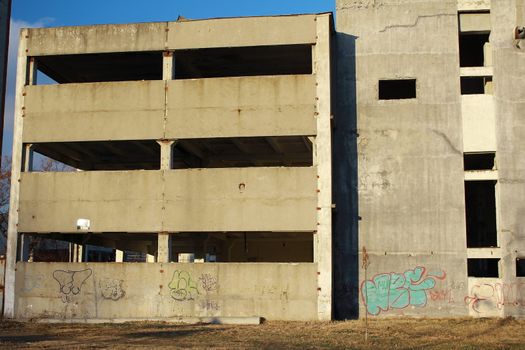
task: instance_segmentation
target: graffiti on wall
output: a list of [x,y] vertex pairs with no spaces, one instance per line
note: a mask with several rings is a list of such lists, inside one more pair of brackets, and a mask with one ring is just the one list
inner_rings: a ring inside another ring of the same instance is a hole
[[425,267],[417,267],[411,270],[408,270],[402,273],[384,273],[376,275],[370,280],[364,281],[361,285],[361,295],[368,314],[377,315],[382,311],[387,311],[393,309],[402,309],[408,306],[417,306],[421,307],[426,305],[428,299],[427,292],[433,289],[436,285],[436,280],[441,280],[445,279],[446,275],[444,271],[427,271]]
[[92,274],[92,270],[88,268],[83,270],[75,271],[67,270],[55,270],[52,275],[54,279],[58,282],[59,286],[59,292],[64,303],[70,302],[72,296],[77,295],[81,292],[82,287],[85,282]]
[[194,280],[189,272],[176,270],[173,275],[172,279],[168,286],[170,289],[170,294],[172,298],[178,301],[193,300],[195,296],[199,294],[198,286]]
[[471,287],[469,295],[465,297],[464,301],[469,307],[473,311],[477,313],[482,313],[481,309],[483,306],[500,310],[505,306],[512,307],[525,308],[525,283],[480,283]]
[[111,279],[103,279],[99,281],[99,285],[101,292],[101,294],[104,299],[116,301],[124,297],[125,296],[125,292],[123,288],[123,280]]
[[217,278],[211,275],[212,274],[205,273],[207,274],[202,274],[199,278],[202,287],[206,293],[211,293],[209,292],[217,291],[218,287],[218,285]]

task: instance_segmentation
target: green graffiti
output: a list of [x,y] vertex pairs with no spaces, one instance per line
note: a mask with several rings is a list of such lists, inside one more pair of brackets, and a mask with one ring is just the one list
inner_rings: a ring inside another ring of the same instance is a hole
[[172,279],[168,286],[171,289],[170,294],[172,298],[178,301],[190,300],[194,300],[194,295],[198,295],[199,293],[197,284],[193,281],[190,273],[186,271],[182,271],[176,270],[173,275]]
[[410,305],[422,307],[426,305],[427,301],[427,295],[426,291],[434,288],[436,284],[436,279],[445,279],[445,274],[442,270],[437,273],[427,274],[425,267],[417,267],[412,270],[408,270],[403,273],[386,273],[377,275],[371,280],[363,281],[361,288],[361,295],[366,306],[367,312],[373,315],[377,315],[382,311],[387,311],[391,309],[402,309]]

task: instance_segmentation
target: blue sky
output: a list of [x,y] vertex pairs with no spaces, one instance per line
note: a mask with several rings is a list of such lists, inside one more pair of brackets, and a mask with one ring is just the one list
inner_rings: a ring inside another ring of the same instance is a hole
[[195,0],[89,0],[13,0],[12,9],[8,80],[8,88],[6,96],[3,154],[11,154],[14,95],[14,86],[17,44],[17,39],[20,28],[29,27],[44,27],[137,22],[164,21],[176,20],[179,15],[192,19],[220,17],[251,16],[288,14],[299,13],[314,13],[335,11],[335,0]]

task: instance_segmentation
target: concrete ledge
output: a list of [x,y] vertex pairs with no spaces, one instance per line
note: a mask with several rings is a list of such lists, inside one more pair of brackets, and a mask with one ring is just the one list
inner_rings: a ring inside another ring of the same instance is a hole
[[[179,324],[213,324],[236,325],[257,325],[261,324],[262,317],[252,317],[184,317],[162,318],[129,318],[107,319],[96,318],[92,319],[38,319],[34,321],[37,323],[83,323],[90,324],[111,323],[118,324],[130,322],[161,322]],[[22,321],[30,321],[28,320],[19,320]]]

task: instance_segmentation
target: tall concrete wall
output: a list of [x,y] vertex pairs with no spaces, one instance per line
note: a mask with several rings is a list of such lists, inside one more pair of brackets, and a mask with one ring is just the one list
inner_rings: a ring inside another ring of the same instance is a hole
[[[336,312],[341,319],[366,314],[383,316],[400,315],[422,315],[443,316],[466,315],[464,300],[467,286],[461,107],[459,80],[457,1],[446,0],[412,1],[386,0],[372,1],[338,0],[337,4],[338,60],[338,109],[336,117],[336,152],[345,151],[335,160],[337,183],[338,221],[334,238],[338,241],[334,255],[348,262],[349,269],[336,268],[335,283]],[[378,100],[378,83],[379,79],[408,79],[416,79],[417,98],[400,100]],[[358,232],[355,222],[344,222],[359,219]]]
[[494,94],[496,110],[497,163],[499,176],[497,192],[499,242],[501,247],[500,280],[490,285],[497,291],[491,294],[488,286],[483,296],[488,296],[494,310],[503,309],[503,315],[525,316],[525,278],[516,277],[516,258],[525,256],[525,227],[523,223],[525,212],[525,136],[525,124],[524,120],[525,106],[525,43],[521,42],[521,48],[516,47],[516,42],[513,37],[514,26],[525,26],[525,0],[496,0],[491,3],[492,33],[490,38],[493,47],[494,63]]
[[16,317],[23,320],[32,319],[84,320],[89,319],[115,320],[122,319],[176,319],[198,317],[263,317],[269,320],[317,320],[317,282],[316,278],[317,264],[310,263],[292,264],[211,264],[107,263],[25,263],[18,262],[16,275]]

